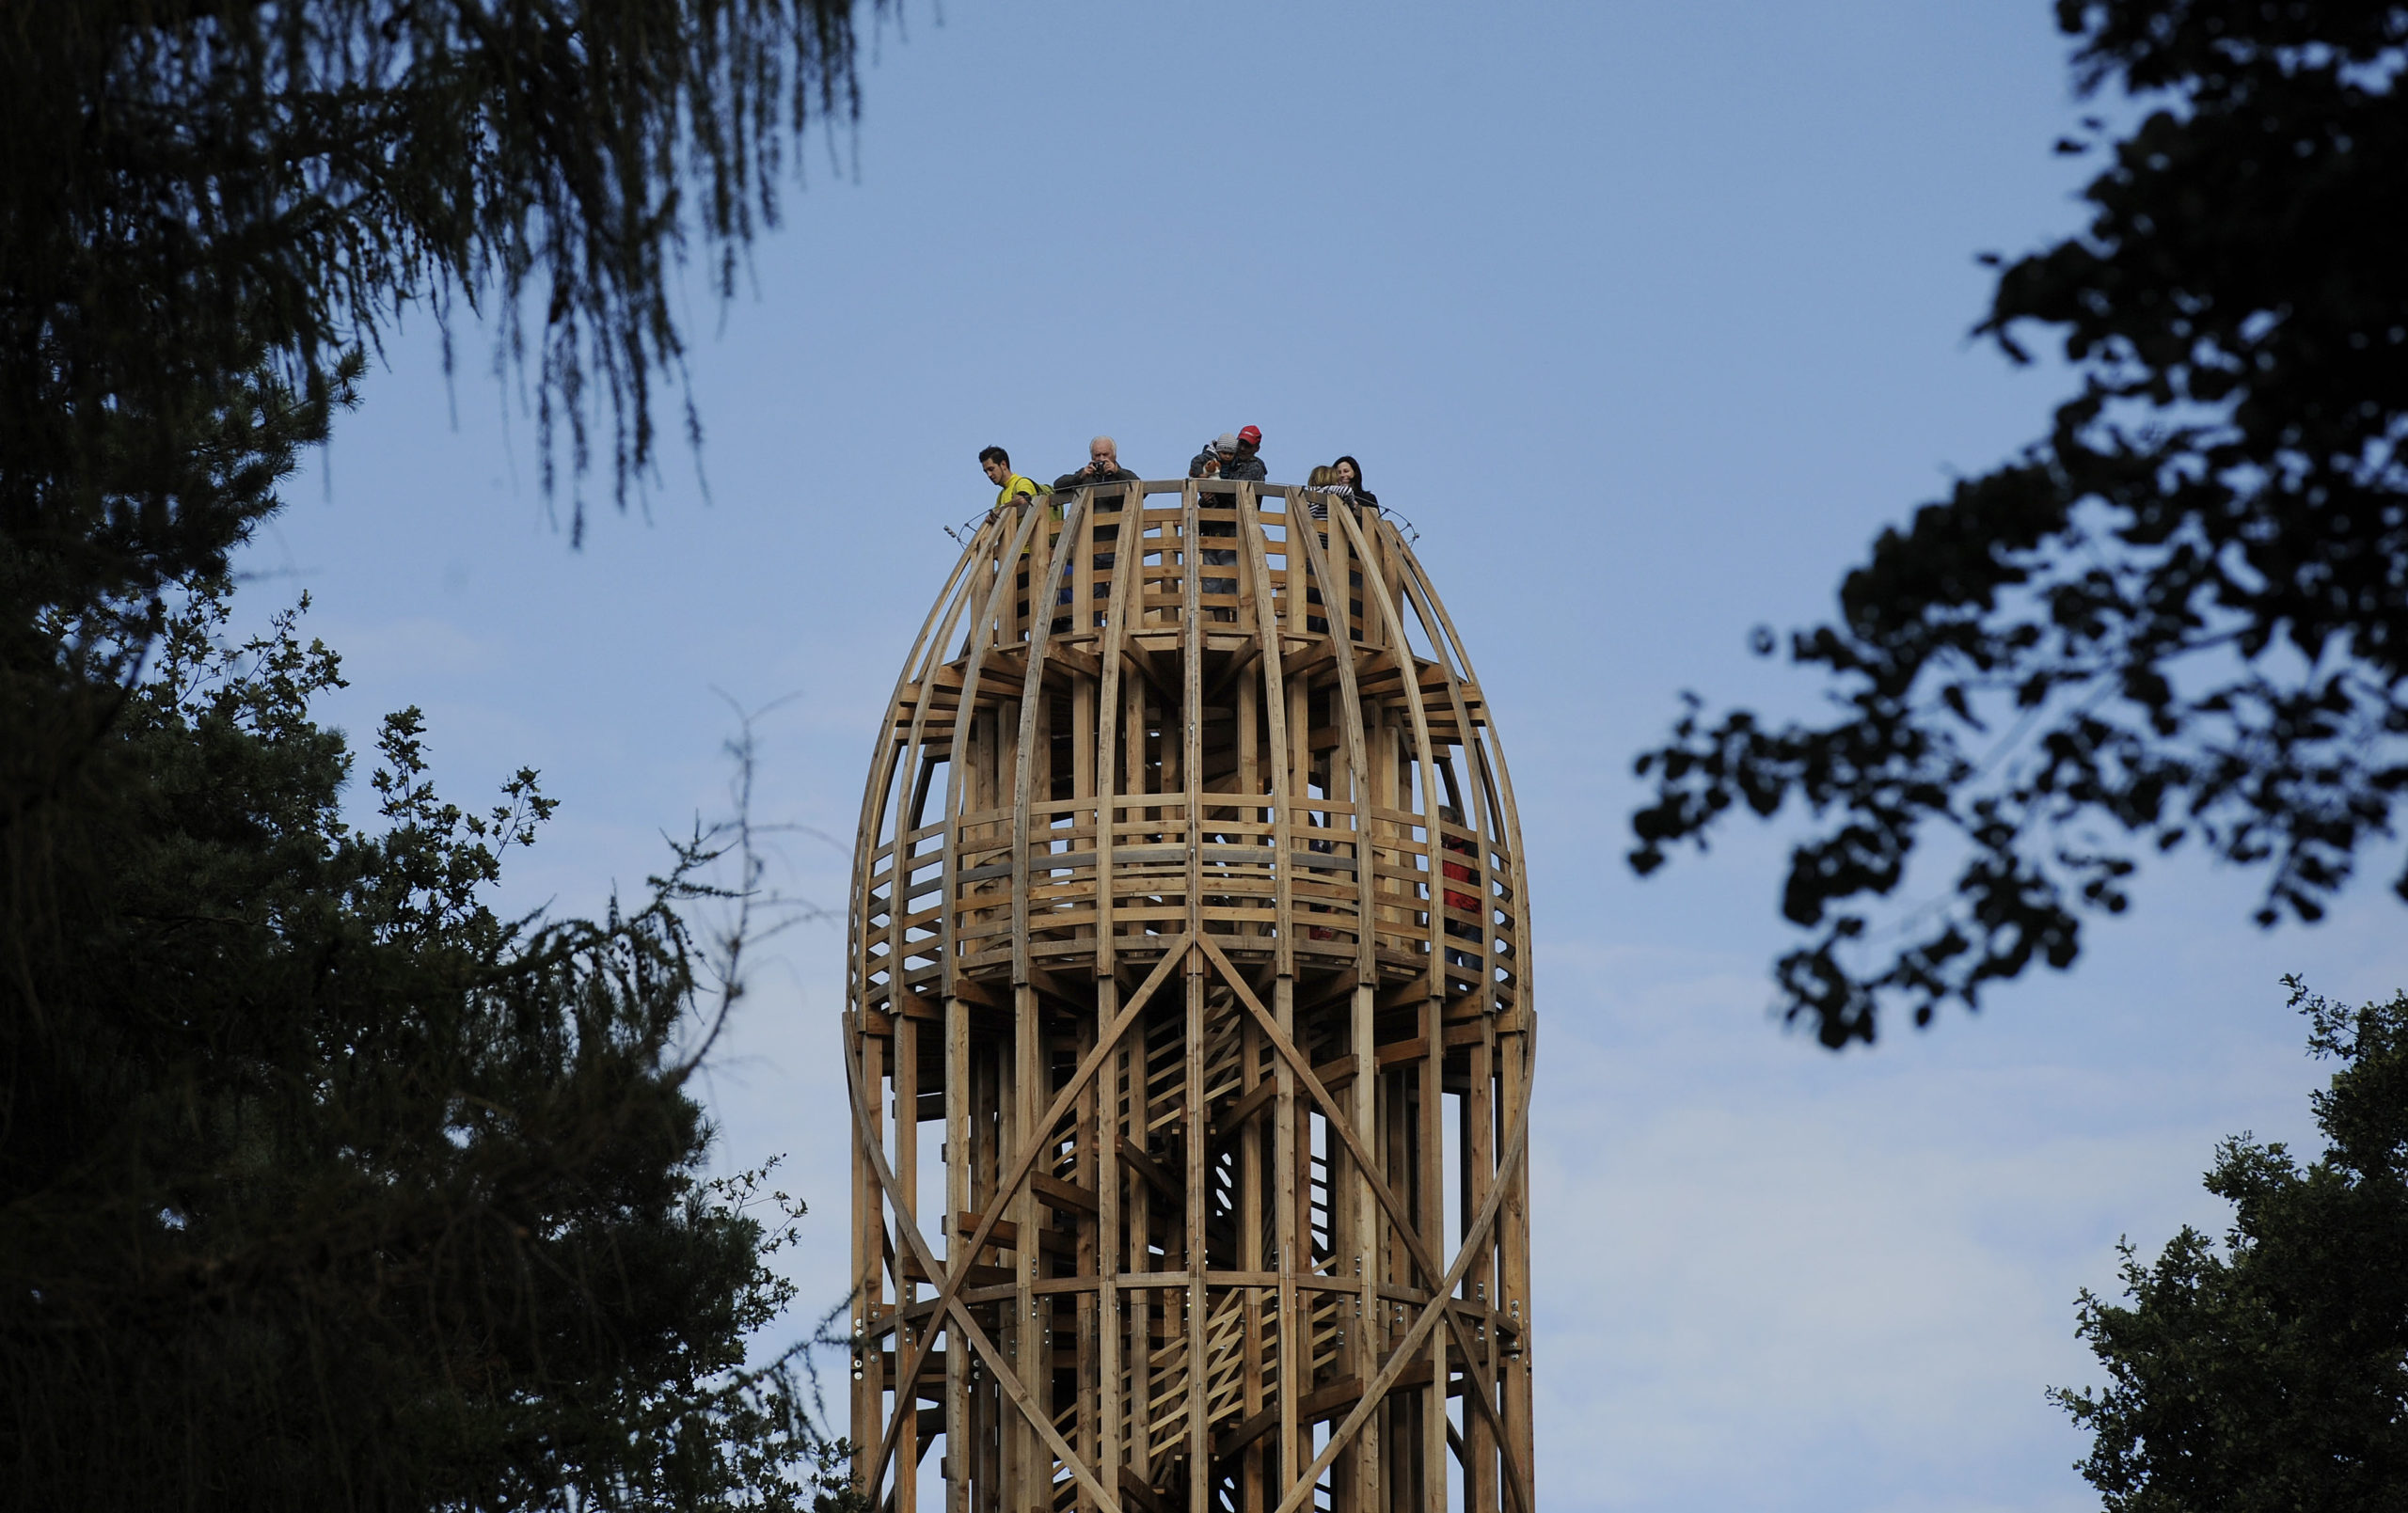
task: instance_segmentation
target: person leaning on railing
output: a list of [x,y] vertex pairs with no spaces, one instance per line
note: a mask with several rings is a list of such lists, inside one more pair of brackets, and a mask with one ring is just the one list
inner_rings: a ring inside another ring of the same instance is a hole
[[987,517],[990,523],[1009,505],[1021,497],[1033,500],[1046,493],[1031,480],[1013,472],[1007,452],[1001,446],[989,446],[978,453],[982,469],[990,480],[999,485],[996,499]]
[[1317,492],[1306,499],[1306,507],[1310,518],[1324,521],[1327,517],[1327,499],[1323,496],[1337,481],[1336,469],[1328,465],[1319,465],[1314,467],[1308,476],[1307,489]]
[[[1470,840],[1447,834],[1441,842],[1446,853],[1475,858],[1473,863],[1447,859],[1442,862],[1443,876],[1448,883],[1461,882],[1466,889],[1475,885],[1478,849]],[[1481,961],[1475,948],[1482,933],[1481,927],[1459,920],[1444,919],[1442,927],[1446,936],[1473,942],[1474,946],[1463,947],[1449,946],[1445,954],[1450,965],[1477,970]],[[1481,901],[1470,892],[1442,886],[1443,903],[1450,907],[1476,914],[1481,912]],[[1440,814],[1443,825],[1462,825],[1461,814],[1450,806],[1441,806]]]
[[[1357,505],[1376,511],[1379,507],[1377,496],[1363,487],[1360,465],[1353,456],[1339,456],[1330,467],[1331,481],[1327,491]],[[1315,514],[1325,516],[1325,511],[1317,511]]]
[[[1328,499],[1335,496],[1357,507],[1378,511],[1378,497],[1361,487],[1361,467],[1352,455],[1339,457],[1334,464],[1314,467],[1308,479],[1307,498],[1305,507],[1312,519],[1325,521],[1328,517]],[[1328,631],[1327,620],[1311,617],[1308,609],[1307,624],[1308,630],[1317,633]],[[1354,591],[1359,591],[1363,581],[1360,570],[1349,567],[1350,599]],[[1307,606],[1323,605],[1319,589],[1307,589]],[[1329,539],[1325,531],[1319,535],[1325,547]]]
[[[999,446],[991,446],[982,449],[979,455],[981,465],[989,479],[999,485],[996,500],[986,519],[991,524],[1009,507],[1033,504],[1041,498],[1047,502],[1053,520],[1059,523],[1064,515],[1058,499],[1029,479],[1012,471],[1008,453]],[[1057,604],[1070,603],[1070,590],[1066,582],[1058,591]],[[1025,544],[1021,552],[1022,559],[1029,558],[1035,548]],[[1057,622],[1055,630],[1068,628]]]
[[[1360,465],[1351,456],[1341,456],[1333,464],[1315,467],[1308,478],[1307,488],[1343,498],[1358,506],[1367,506],[1375,511],[1379,508],[1376,496],[1362,488]],[[1327,515],[1326,498],[1307,498],[1307,507],[1311,518],[1326,520]]]

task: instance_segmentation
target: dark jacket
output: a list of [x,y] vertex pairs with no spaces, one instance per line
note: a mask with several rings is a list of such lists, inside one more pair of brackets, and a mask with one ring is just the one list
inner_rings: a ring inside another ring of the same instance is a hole
[[1091,474],[1083,469],[1065,474],[1054,481],[1053,489],[1057,493],[1064,493],[1093,484],[1136,481],[1139,476],[1128,469],[1117,467],[1106,472]]
[[[1080,488],[1137,481],[1139,475],[1126,469],[1117,467],[1096,475],[1080,469],[1055,479],[1052,488],[1057,496],[1066,495]],[[1101,513],[1118,510],[1130,496],[1123,492],[1105,496],[1096,506]],[[1099,544],[1117,541],[1118,524],[1098,524],[1094,537]],[[1099,551],[1093,558],[1093,568],[1109,571],[1117,565],[1117,554],[1112,551]]]
[[[1267,481],[1267,471],[1259,454],[1253,457],[1237,454],[1223,458],[1217,477],[1233,481]],[[1207,464],[1213,455],[1212,448],[1208,448],[1192,460],[1188,474],[1192,478],[1204,476]]]

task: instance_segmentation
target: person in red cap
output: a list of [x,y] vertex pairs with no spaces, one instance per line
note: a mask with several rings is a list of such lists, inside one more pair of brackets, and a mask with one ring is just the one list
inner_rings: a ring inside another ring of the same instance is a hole
[[1267,480],[1267,471],[1257,454],[1263,435],[1257,426],[1248,424],[1237,433],[1238,447],[1236,456],[1224,461],[1220,473],[1224,478],[1241,481],[1261,481]]
[[[1267,471],[1256,452],[1262,435],[1259,428],[1249,424],[1234,434],[1226,433],[1207,445],[1191,464],[1189,476],[1237,482],[1267,481]],[[1234,568],[1239,553],[1229,548],[1207,547],[1199,553],[1204,568]],[[1239,587],[1234,576],[1201,575],[1198,587],[1207,594],[1234,594]],[[1235,536],[1235,522],[1207,518],[1198,528],[1207,537]],[[1216,607],[1211,611],[1215,619],[1234,620],[1234,610]]]
[[1208,442],[1189,465],[1190,478],[1216,478],[1232,481],[1265,481],[1268,472],[1257,453],[1262,436],[1259,427],[1249,425],[1233,433],[1224,433],[1214,441]]

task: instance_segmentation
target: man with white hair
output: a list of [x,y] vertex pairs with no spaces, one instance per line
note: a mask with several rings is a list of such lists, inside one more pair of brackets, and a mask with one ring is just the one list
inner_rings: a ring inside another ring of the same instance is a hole
[[1065,492],[1092,484],[1134,481],[1138,476],[1119,466],[1117,455],[1117,445],[1112,437],[1099,435],[1090,440],[1090,462],[1084,467],[1057,478],[1053,485],[1055,492]]
[[[1135,482],[1138,475],[1118,465],[1115,438],[1101,434],[1090,441],[1090,461],[1085,467],[1055,479],[1054,488],[1057,496],[1084,487]],[[1125,489],[1100,489],[1090,505],[1097,518],[1094,534],[1097,543],[1117,542],[1118,528],[1117,520],[1108,524],[1101,517],[1119,514],[1131,492]],[[1117,563],[1117,553],[1099,550],[1092,560],[1096,572],[1110,572]],[[1070,591],[1067,582],[1060,591],[1060,602],[1069,603]]]

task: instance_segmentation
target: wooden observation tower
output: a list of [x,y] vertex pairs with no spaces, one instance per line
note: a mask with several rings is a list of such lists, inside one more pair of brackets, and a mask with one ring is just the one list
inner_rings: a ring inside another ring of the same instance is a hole
[[978,531],[934,605],[897,682],[870,767],[852,875],[845,1050],[855,1128],[853,1430],[858,1478],[882,1511],[912,1513],[936,1476],[948,1512],[1533,1513],[1526,1139],[1534,1032],[1525,864],[1511,785],[1478,681],[1429,577],[1392,525],[1345,500],[1287,486],[1184,480],[1098,486],[1001,515]]

